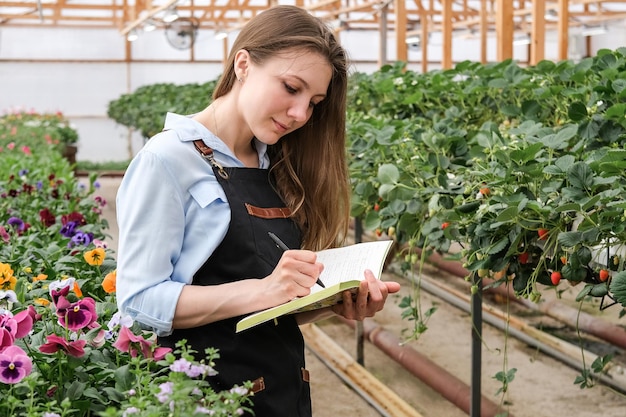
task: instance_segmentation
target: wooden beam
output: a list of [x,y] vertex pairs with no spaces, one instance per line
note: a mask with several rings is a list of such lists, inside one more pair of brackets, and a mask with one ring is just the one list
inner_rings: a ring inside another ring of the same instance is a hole
[[497,61],[503,61],[513,57],[513,40],[514,30],[513,7],[511,0],[496,0],[496,25],[497,47]]
[[452,68],[452,32],[453,28],[452,23],[452,4],[453,0],[441,0],[442,4],[442,34],[443,38],[442,53],[442,69],[448,69]]
[[529,65],[535,65],[540,61],[544,59],[545,53],[545,5],[544,0],[533,0],[532,9],[533,9],[532,18],[531,36],[530,57]]
[[568,40],[569,16],[569,0],[558,0],[557,8],[558,20],[557,26],[558,50],[558,60],[566,60],[568,57],[568,47],[569,49]]
[[480,61],[482,64],[486,64],[488,59],[487,54],[487,41],[488,23],[488,19],[487,0],[481,0],[480,19]]
[[422,73],[425,73],[429,71],[428,64],[428,48],[429,44],[428,40],[429,32],[429,16],[424,12],[421,16],[421,34],[420,38],[421,42],[421,52],[422,56],[421,61],[422,69]]
[[[396,59],[399,61],[408,62],[408,47],[406,41],[407,26],[406,11],[406,0],[394,0],[394,6],[396,18],[395,26],[396,38]],[[424,43],[424,39],[422,37],[422,44]]]

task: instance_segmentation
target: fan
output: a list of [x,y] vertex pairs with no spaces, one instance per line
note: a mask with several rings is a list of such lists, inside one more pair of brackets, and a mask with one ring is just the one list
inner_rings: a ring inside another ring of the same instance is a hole
[[193,45],[197,34],[198,24],[197,20],[190,18],[180,18],[170,23],[168,23],[165,29],[165,33],[167,40],[173,48],[182,50],[191,48]]

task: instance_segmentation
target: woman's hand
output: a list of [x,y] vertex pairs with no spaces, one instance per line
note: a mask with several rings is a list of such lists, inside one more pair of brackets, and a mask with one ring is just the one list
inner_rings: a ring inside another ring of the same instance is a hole
[[267,294],[275,294],[279,299],[278,304],[288,301],[294,298],[308,295],[311,289],[319,277],[323,269],[323,264],[317,262],[317,256],[314,252],[306,250],[289,250],[284,252],[280,260],[274,270],[265,280],[268,285]]
[[355,299],[353,300],[351,291],[344,291],[342,295],[342,303],[336,305],[331,308],[333,312],[347,319],[356,320],[360,321],[367,317],[372,317],[383,308],[388,294],[397,293],[400,289],[400,284],[392,281],[382,281],[376,278],[370,270],[365,270],[365,280],[361,282]]

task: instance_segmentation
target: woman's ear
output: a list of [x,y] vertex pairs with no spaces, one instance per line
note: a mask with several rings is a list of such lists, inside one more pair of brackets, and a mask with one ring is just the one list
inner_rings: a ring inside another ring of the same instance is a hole
[[234,63],[234,69],[236,77],[239,81],[243,82],[247,76],[248,70],[250,63],[250,56],[248,50],[242,49],[236,52]]

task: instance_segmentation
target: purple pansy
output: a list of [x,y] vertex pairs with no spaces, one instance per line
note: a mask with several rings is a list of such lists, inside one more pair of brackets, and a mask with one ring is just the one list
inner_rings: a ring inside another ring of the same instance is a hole
[[7,222],[7,223],[15,228],[19,231],[23,231],[26,227],[24,221],[21,219],[17,217],[10,217]]
[[66,237],[71,238],[76,233],[75,230],[77,226],[77,222],[73,221],[68,221],[68,222],[64,224],[62,228],[60,230],[60,234]]
[[0,382],[11,384],[17,383],[30,374],[32,370],[32,361],[24,351],[19,346],[12,345],[0,352]]

